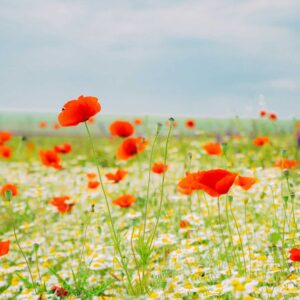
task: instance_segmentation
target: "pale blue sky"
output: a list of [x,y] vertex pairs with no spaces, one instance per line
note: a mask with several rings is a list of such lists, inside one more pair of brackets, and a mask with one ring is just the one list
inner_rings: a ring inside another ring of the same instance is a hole
[[295,116],[300,117],[300,0],[256,0],[252,1],[190,0],[148,0],[104,0],[0,0],[0,110],[59,111],[64,102],[82,94],[99,96],[105,113],[117,113],[177,115],[190,115],[224,117],[238,114],[245,117],[256,116],[259,109],[259,99],[266,103],[266,108],[284,118]]

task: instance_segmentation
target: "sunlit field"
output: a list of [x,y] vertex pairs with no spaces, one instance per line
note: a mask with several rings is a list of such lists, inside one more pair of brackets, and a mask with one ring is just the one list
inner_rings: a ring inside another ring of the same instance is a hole
[[299,229],[300,211],[299,198],[300,184],[299,169],[300,125],[296,120],[282,121],[273,112],[259,111],[255,120],[231,119],[221,124],[190,118],[111,117],[101,124],[102,113],[96,97],[80,97],[57,111],[54,119],[36,119],[26,128],[5,127],[5,122],[1,122],[0,135],[0,299],[269,299],[300,299],[300,254]]

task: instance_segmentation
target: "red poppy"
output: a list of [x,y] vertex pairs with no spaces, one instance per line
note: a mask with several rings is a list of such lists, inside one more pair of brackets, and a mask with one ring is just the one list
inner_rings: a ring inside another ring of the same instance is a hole
[[2,131],[1,133],[0,131],[0,145],[1,145],[6,142],[10,140],[12,138],[12,134],[10,132],[6,131]]
[[8,159],[10,158],[12,154],[12,150],[11,147],[5,145],[1,145],[3,146],[0,146],[0,154],[4,159]]
[[186,229],[184,228],[190,227],[190,223],[189,222],[185,220],[181,220],[179,224],[179,227],[182,229]]
[[134,119],[134,124],[140,126],[138,125],[142,125],[143,121],[141,120],[143,119],[137,118]]
[[122,196],[121,196],[113,200],[113,202],[114,204],[119,206],[123,208],[127,208],[131,206],[135,201],[136,203],[136,199],[131,195],[127,194]]
[[124,179],[128,173],[127,171],[120,169],[119,169],[114,173],[109,173],[105,174],[106,178],[114,183],[117,183]]
[[87,124],[94,124],[96,120],[96,117],[93,117],[89,118],[87,122],[89,123]]
[[48,203],[56,207],[57,209],[60,213],[64,213],[71,212],[71,211],[75,205],[75,201],[71,200],[70,201],[70,196],[64,196],[60,197],[55,197]]
[[267,114],[268,113],[264,110],[261,110],[259,114],[260,116],[260,117],[264,118]]
[[100,183],[99,181],[89,181],[88,184],[88,189],[97,189],[99,187]]
[[67,153],[71,152],[72,148],[72,146],[70,144],[66,143],[67,144],[57,145],[54,147],[55,152],[63,154],[67,154]]
[[270,113],[269,115],[269,119],[273,121],[277,120],[278,117],[277,116],[275,113]]
[[46,151],[40,150],[39,153],[40,157],[42,162],[45,166],[52,167],[59,170],[60,169],[62,169],[61,162],[60,158],[56,152],[52,150],[44,150]]
[[260,136],[253,140],[253,144],[256,146],[260,147],[265,145],[265,144],[269,143],[270,140],[269,137],[265,136]]
[[199,177],[199,173],[186,173],[186,177],[181,180],[180,181],[177,186],[177,190],[182,194],[186,195],[190,195],[196,190],[200,189],[200,185],[197,182],[197,178]]
[[292,160],[281,158],[283,159],[280,159],[276,162],[274,166],[277,167],[278,167],[282,169],[288,169],[293,168],[298,166],[298,161],[296,160]]
[[68,291],[62,287],[61,287],[54,285],[53,287],[52,285],[51,291],[57,295],[59,297],[64,297],[68,295]]
[[56,122],[53,126],[53,129],[57,130],[60,129],[60,125],[57,123]]
[[110,132],[112,136],[117,136],[123,138],[125,138],[131,136],[134,132],[134,128],[132,124],[130,122],[126,121],[121,121],[122,120],[118,121],[112,122],[109,128]]
[[163,164],[164,163],[154,163],[152,167],[152,172],[153,172],[157,174],[161,174],[167,171],[168,170],[168,166]]
[[47,123],[45,121],[41,121],[39,124],[39,127],[42,128],[42,129],[47,127]]
[[5,184],[4,186],[2,186],[1,190],[1,194],[4,198],[5,196],[6,191],[10,190],[12,195],[12,196],[16,196],[18,193],[18,189],[17,189],[16,185],[9,183]]
[[220,145],[221,144],[215,143],[208,143],[204,145],[203,148],[206,152],[207,154],[212,155],[221,155],[222,153],[222,149]]
[[187,128],[191,129],[195,127],[196,126],[196,122],[194,120],[190,119],[188,120],[186,120],[185,125]]
[[8,254],[8,253],[10,249],[10,240],[6,240],[8,241],[0,241],[0,257],[5,255]]
[[68,101],[64,106],[61,113],[58,116],[58,120],[61,126],[65,127],[68,126],[75,126],[82,122],[85,122],[95,115],[101,110],[101,106],[99,102],[98,103],[98,98],[90,96],[81,96],[77,99]]
[[86,176],[89,180],[93,179],[97,177],[97,174],[92,172],[91,173],[87,173]]
[[148,142],[144,139],[140,137],[136,138],[128,138],[123,141],[118,147],[116,155],[118,159],[123,160],[127,160],[132,158],[144,150],[148,144]]
[[256,178],[252,177],[237,176],[235,181],[235,185],[237,185],[241,187],[241,188],[245,190],[249,190],[257,181]]
[[290,259],[293,261],[297,262],[300,261],[300,249],[298,248],[294,248],[289,251],[290,255]]

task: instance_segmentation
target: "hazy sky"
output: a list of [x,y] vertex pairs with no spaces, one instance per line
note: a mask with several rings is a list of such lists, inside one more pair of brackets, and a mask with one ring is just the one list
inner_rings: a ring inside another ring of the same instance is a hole
[[98,96],[106,113],[151,113],[169,115],[227,116],[233,115],[250,116],[256,115],[259,108],[259,99],[265,99],[267,108],[278,113],[280,117],[300,116],[300,0],[226,0],[190,0],[118,0],[0,0],[0,110],[59,111],[64,102],[82,94]]

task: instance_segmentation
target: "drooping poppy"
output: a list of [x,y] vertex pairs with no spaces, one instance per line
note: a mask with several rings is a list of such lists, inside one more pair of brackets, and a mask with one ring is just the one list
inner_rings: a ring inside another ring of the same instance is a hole
[[187,119],[189,120],[186,120],[185,124],[186,128],[193,129],[191,128],[195,128],[196,124],[197,123],[193,120],[191,119]]
[[92,189],[92,190],[96,189],[100,186],[100,182],[98,181],[89,181],[88,184],[88,189]]
[[289,251],[290,255],[290,260],[292,260],[292,261],[296,262],[300,261],[300,249],[298,248],[294,248]]
[[9,190],[11,192],[12,196],[16,196],[18,193],[18,191],[17,186],[11,183],[9,183],[5,184],[4,186],[2,186],[1,190],[1,194],[4,198],[6,193]]
[[39,151],[39,155],[40,157],[42,162],[45,166],[54,168],[58,170],[62,169],[61,162],[61,160],[57,153],[53,150],[41,150]]
[[95,115],[101,110],[101,106],[99,102],[98,103],[98,98],[91,96],[81,96],[77,99],[68,101],[64,106],[61,113],[58,116],[58,120],[61,126],[65,127],[68,126],[75,126],[82,122],[85,122]]
[[270,140],[269,137],[265,136],[260,136],[258,137],[253,140],[253,144],[256,146],[260,147],[265,145],[265,144],[269,143]]
[[68,295],[68,291],[62,287],[55,285],[51,287],[51,290],[56,296],[61,297],[66,297]]
[[2,147],[0,144],[0,154],[4,159],[8,159],[10,158],[12,154],[12,150],[11,147],[10,147],[6,145],[2,145]]
[[273,121],[277,120],[278,117],[277,116],[275,113],[271,113],[269,114],[269,118],[272,122]]
[[55,145],[54,148],[55,152],[63,154],[67,154],[67,153],[71,152],[72,148],[72,146],[70,144],[66,143],[65,144],[59,145]]
[[141,125],[142,125],[143,122],[141,118],[135,118],[134,120],[134,124],[138,126]]
[[257,179],[253,177],[237,176],[235,181],[235,185],[236,185],[240,186],[243,190],[249,190],[257,181]]
[[71,200],[70,196],[63,196],[61,197],[55,197],[49,201],[49,205],[50,204],[54,206],[55,206],[60,213],[64,213],[71,212],[75,205],[75,201]]
[[267,112],[265,110],[261,110],[259,113],[260,117],[264,118],[267,114]]
[[132,124],[130,122],[126,121],[119,120],[112,123],[111,124],[109,128],[110,132],[112,136],[117,136],[123,138],[125,138],[131,136],[134,132],[134,128]]
[[123,160],[127,160],[132,158],[144,150],[148,144],[148,142],[144,139],[140,137],[136,138],[128,138],[123,141],[118,147],[116,155],[118,159]]
[[221,155],[222,153],[222,149],[220,144],[218,143],[208,143],[204,145],[203,148],[206,152],[207,154],[212,155]]
[[2,145],[4,143],[8,141],[12,138],[12,134],[10,132],[6,131],[1,131],[0,134],[0,145]]
[[109,173],[105,174],[106,178],[114,183],[117,183],[124,179],[128,173],[127,171],[120,169],[119,169],[114,173]]
[[39,127],[42,129],[46,128],[47,127],[47,123],[44,121],[42,121],[39,123]]
[[6,240],[8,241],[0,241],[0,257],[1,257],[9,253],[10,247],[10,240]]
[[135,201],[136,203],[136,200],[132,195],[128,194],[121,196],[113,200],[113,202],[114,204],[119,206],[123,208],[127,208],[131,206]]
[[281,159],[280,159],[273,165],[276,167],[278,167],[282,169],[288,169],[293,168],[298,166],[298,161],[296,160],[291,160],[283,158]]
[[163,163],[158,162],[153,164],[151,169],[153,173],[160,174],[161,174],[167,171],[168,169],[168,165],[164,165]]

